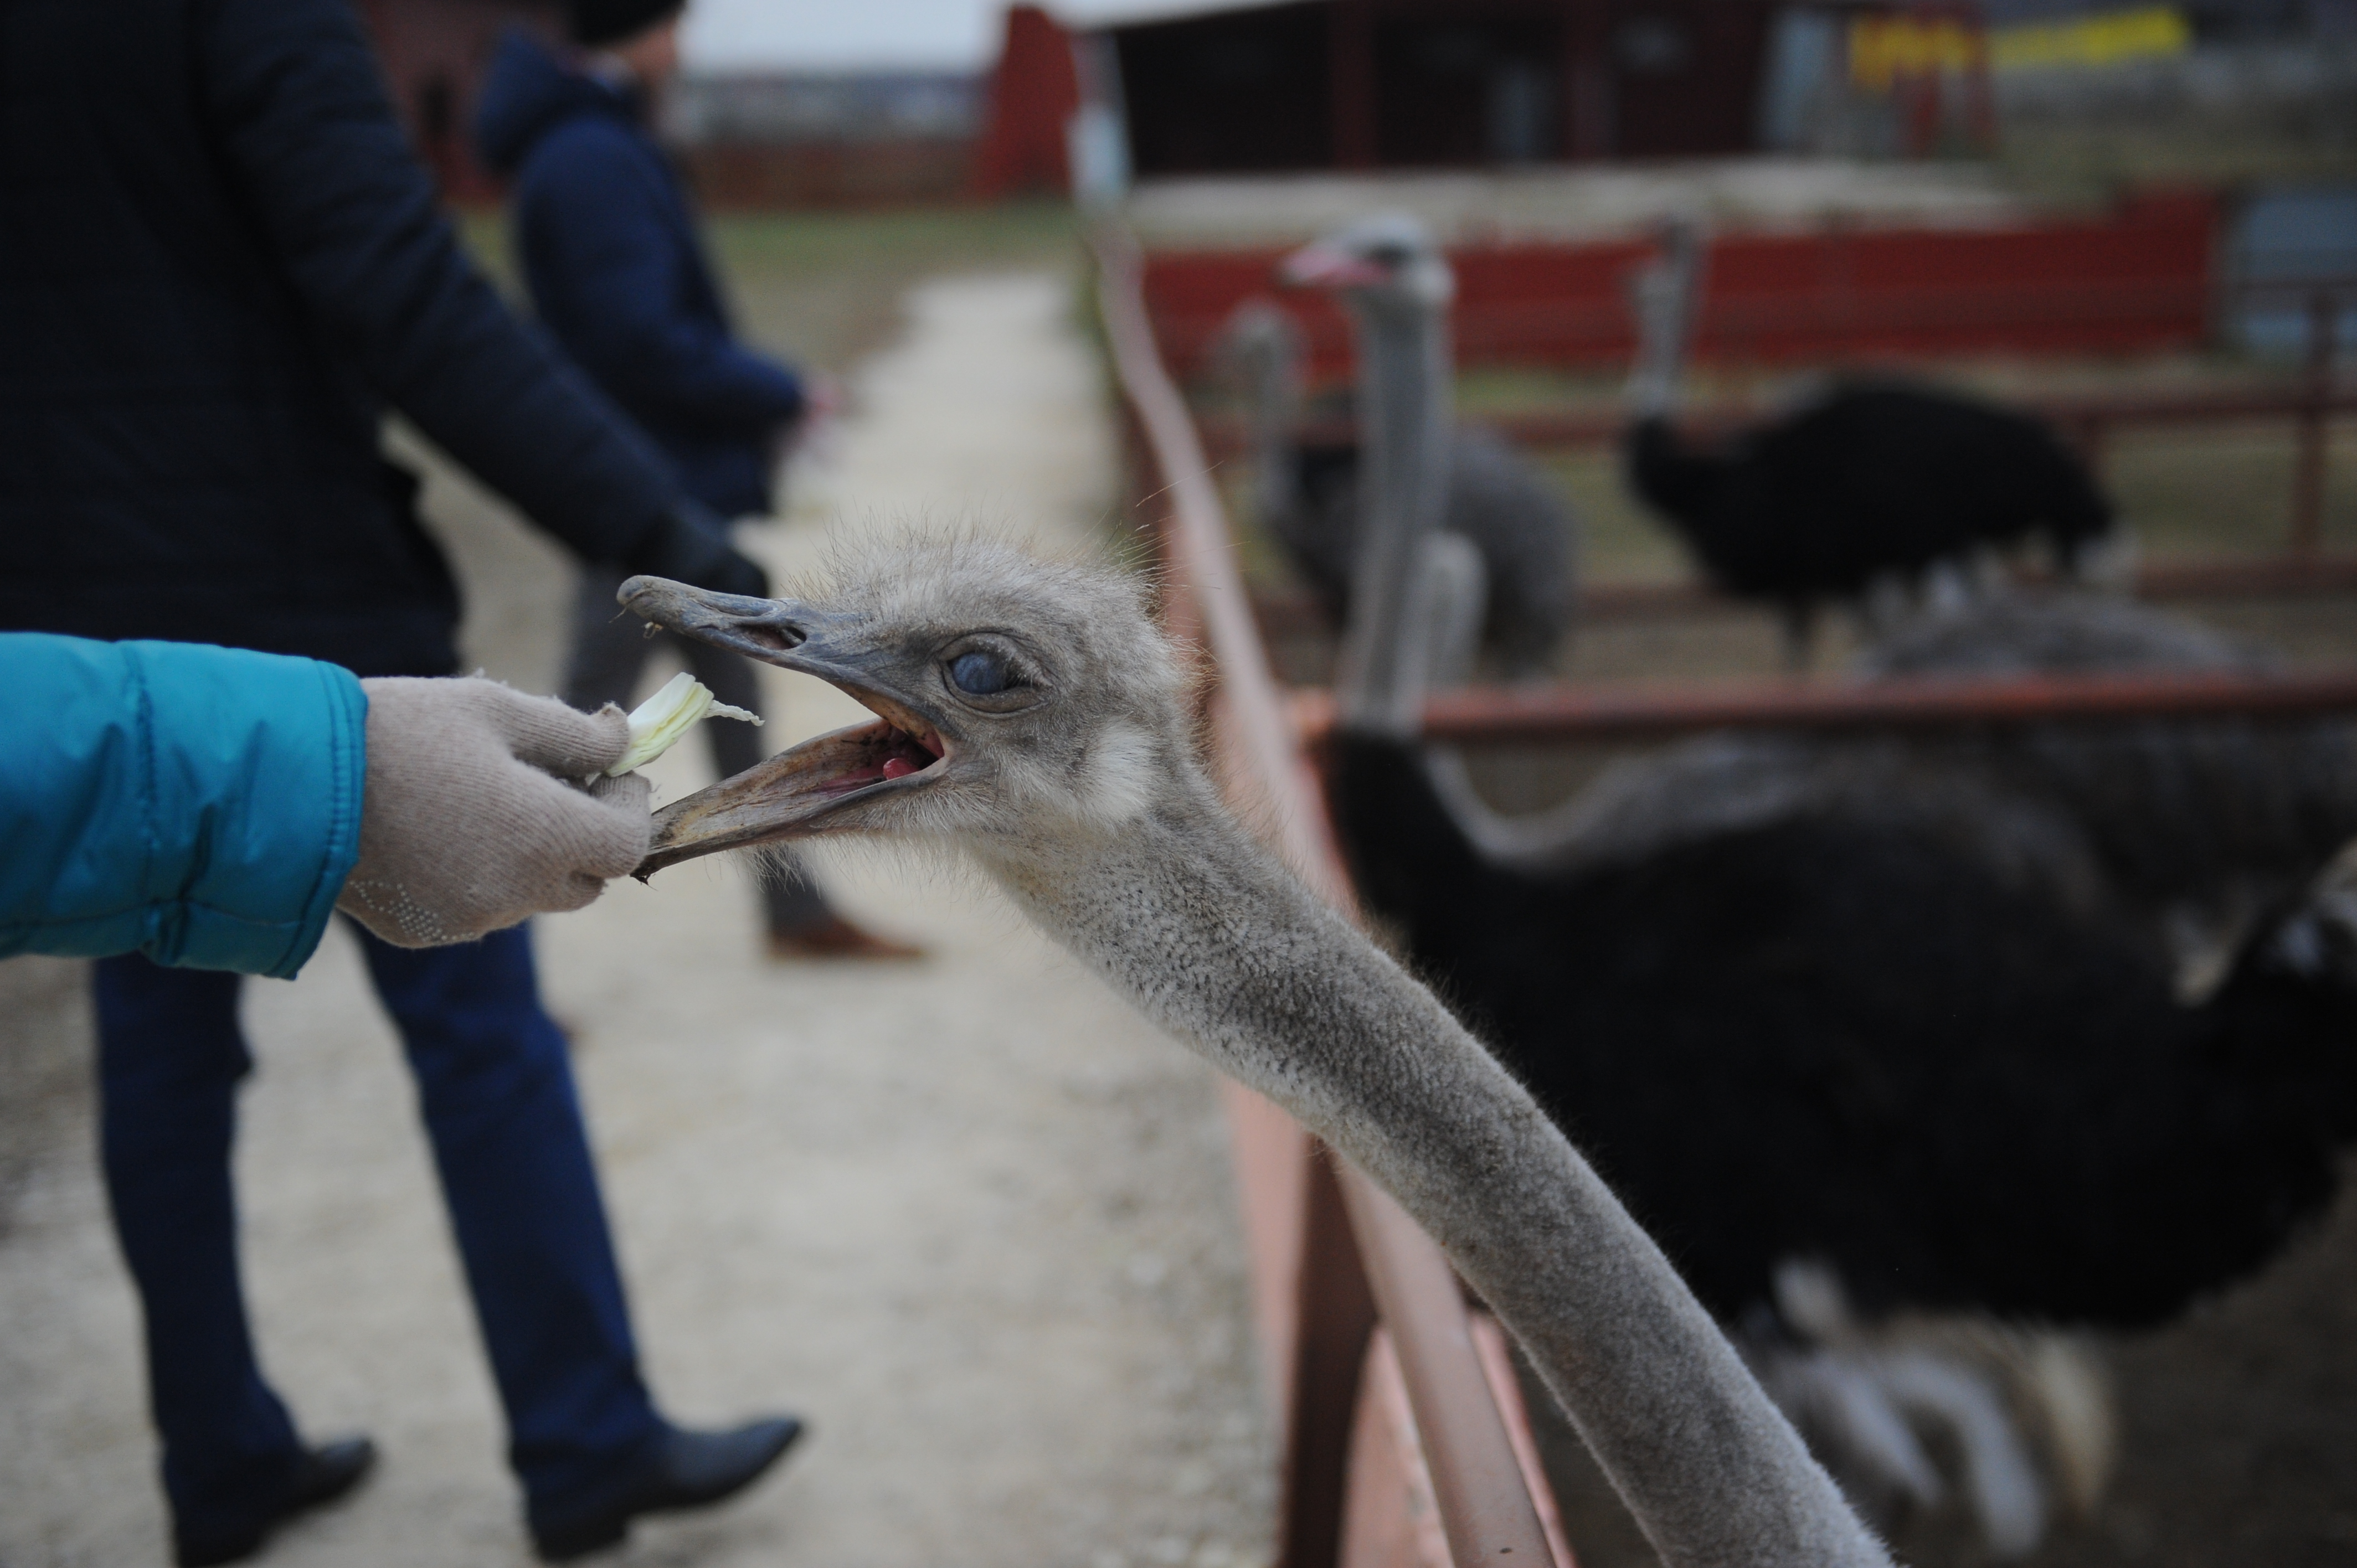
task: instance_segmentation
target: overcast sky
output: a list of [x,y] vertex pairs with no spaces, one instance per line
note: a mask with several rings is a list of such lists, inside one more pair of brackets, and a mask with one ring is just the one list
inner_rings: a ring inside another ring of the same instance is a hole
[[[1003,26],[1004,0],[691,0],[683,45],[690,68],[705,70],[741,69],[836,69],[885,66],[974,69],[995,59]],[[1240,0],[1051,0],[1048,9],[1061,20],[1077,24],[1225,8]]]

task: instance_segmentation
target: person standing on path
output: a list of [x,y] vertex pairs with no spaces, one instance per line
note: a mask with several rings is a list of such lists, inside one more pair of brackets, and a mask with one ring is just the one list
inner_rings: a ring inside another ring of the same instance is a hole
[[[677,29],[686,0],[567,0],[566,27],[579,57],[561,59],[520,28],[503,38],[486,80],[476,119],[476,141],[486,166],[512,178],[513,241],[538,316],[560,345],[654,440],[688,491],[721,518],[770,512],[774,465],[807,413],[805,389],[792,371],[736,342],[684,190],[646,124],[651,102],[678,69]],[[870,934],[834,912],[807,865],[781,855],[762,884],[767,941],[772,958],[915,958],[919,950]],[[592,571],[583,575],[565,697],[581,709],[629,699],[651,645],[631,617],[617,617],[614,596],[622,575]],[[664,633],[662,639],[723,702],[759,712],[758,677],[746,659]],[[719,775],[734,776],[761,760],[760,740],[748,726],[717,725],[707,733]]]
[[[457,667],[457,585],[413,510],[416,481],[380,456],[380,423],[389,404],[587,560],[753,595],[767,588],[624,418],[511,315],[464,259],[398,124],[350,0],[5,0],[0,8],[0,628],[226,645],[328,660],[363,677],[449,675]],[[415,950],[361,934],[372,983],[400,1028],[507,1425],[535,1549],[560,1561],[620,1540],[636,1514],[716,1501],[772,1466],[800,1429],[790,1417],[706,1434],[669,1424],[645,1389],[564,1038],[540,1005],[528,933],[519,926],[460,946]],[[94,965],[103,1170],[116,1231],[143,1305],[149,1385],[177,1561],[192,1565],[243,1560],[288,1516],[350,1489],[373,1460],[366,1439],[311,1446],[260,1369],[240,1286],[231,1160],[237,1086],[253,1064],[236,1016],[241,978],[121,955]]]

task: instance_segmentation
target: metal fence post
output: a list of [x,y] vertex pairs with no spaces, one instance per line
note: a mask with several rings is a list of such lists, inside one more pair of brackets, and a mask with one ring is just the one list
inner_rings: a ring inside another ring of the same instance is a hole
[[2298,415],[2294,474],[2292,549],[2298,557],[2311,558],[2319,553],[2328,447],[2327,420],[2337,334],[2338,301],[2331,291],[2319,289],[2309,298],[2306,391]]

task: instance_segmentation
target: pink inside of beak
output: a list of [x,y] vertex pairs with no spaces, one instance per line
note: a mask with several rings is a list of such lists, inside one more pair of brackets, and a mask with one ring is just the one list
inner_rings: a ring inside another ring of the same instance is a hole
[[1278,264],[1278,274],[1282,282],[1293,286],[1339,288],[1372,285],[1383,282],[1386,275],[1383,269],[1371,263],[1345,252],[1314,246],[1294,252]]

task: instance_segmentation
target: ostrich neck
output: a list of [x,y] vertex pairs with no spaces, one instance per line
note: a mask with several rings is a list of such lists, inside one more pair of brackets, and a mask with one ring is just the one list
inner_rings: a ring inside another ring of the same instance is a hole
[[1253,382],[1253,421],[1256,463],[1255,480],[1262,517],[1274,518],[1288,514],[1302,501],[1295,462],[1294,428],[1301,414],[1302,388],[1299,358],[1289,343],[1268,344],[1266,353],[1255,363]]
[[1445,305],[1385,298],[1354,301],[1359,355],[1358,400],[1361,453],[1359,515],[1351,586],[1351,613],[1342,643],[1336,696],[1344,721],[1373,720],[1385,694],[1399,689],[1404,649],[1385,630],[1403,625],[1417,543],[1442,522],[1452,413],[1450,348]]
[[1272,1099],[1389,1190],[1428,1231],[1525,1348],[1669,1567],[1883,1565],[1889,1563],[1656,1247],[1534,1101],[1429,993],[1242,834],[1190,768],[1179,781],[1185,797],[1080,853],[1071,839],[977,855],[1025,912],[1155,1021],[1226,1073]]
[[1641,298],[1634,312],[1640,342],[1625,396],[1630,412],[1637,419],[1666,419],[1676,413],[1680,403],[1680,388],[1696,310],[1701,261],[1697,244],[1673,244],[1653,288]]
[[1625,397],[1631,415],[1639,419],[1664,419],[1675,413],[1679,403],[1678,391],[1683,367],[1683,333],[1673,324],[1657,323],[1654,311],[1640,312],[1640,346]]

